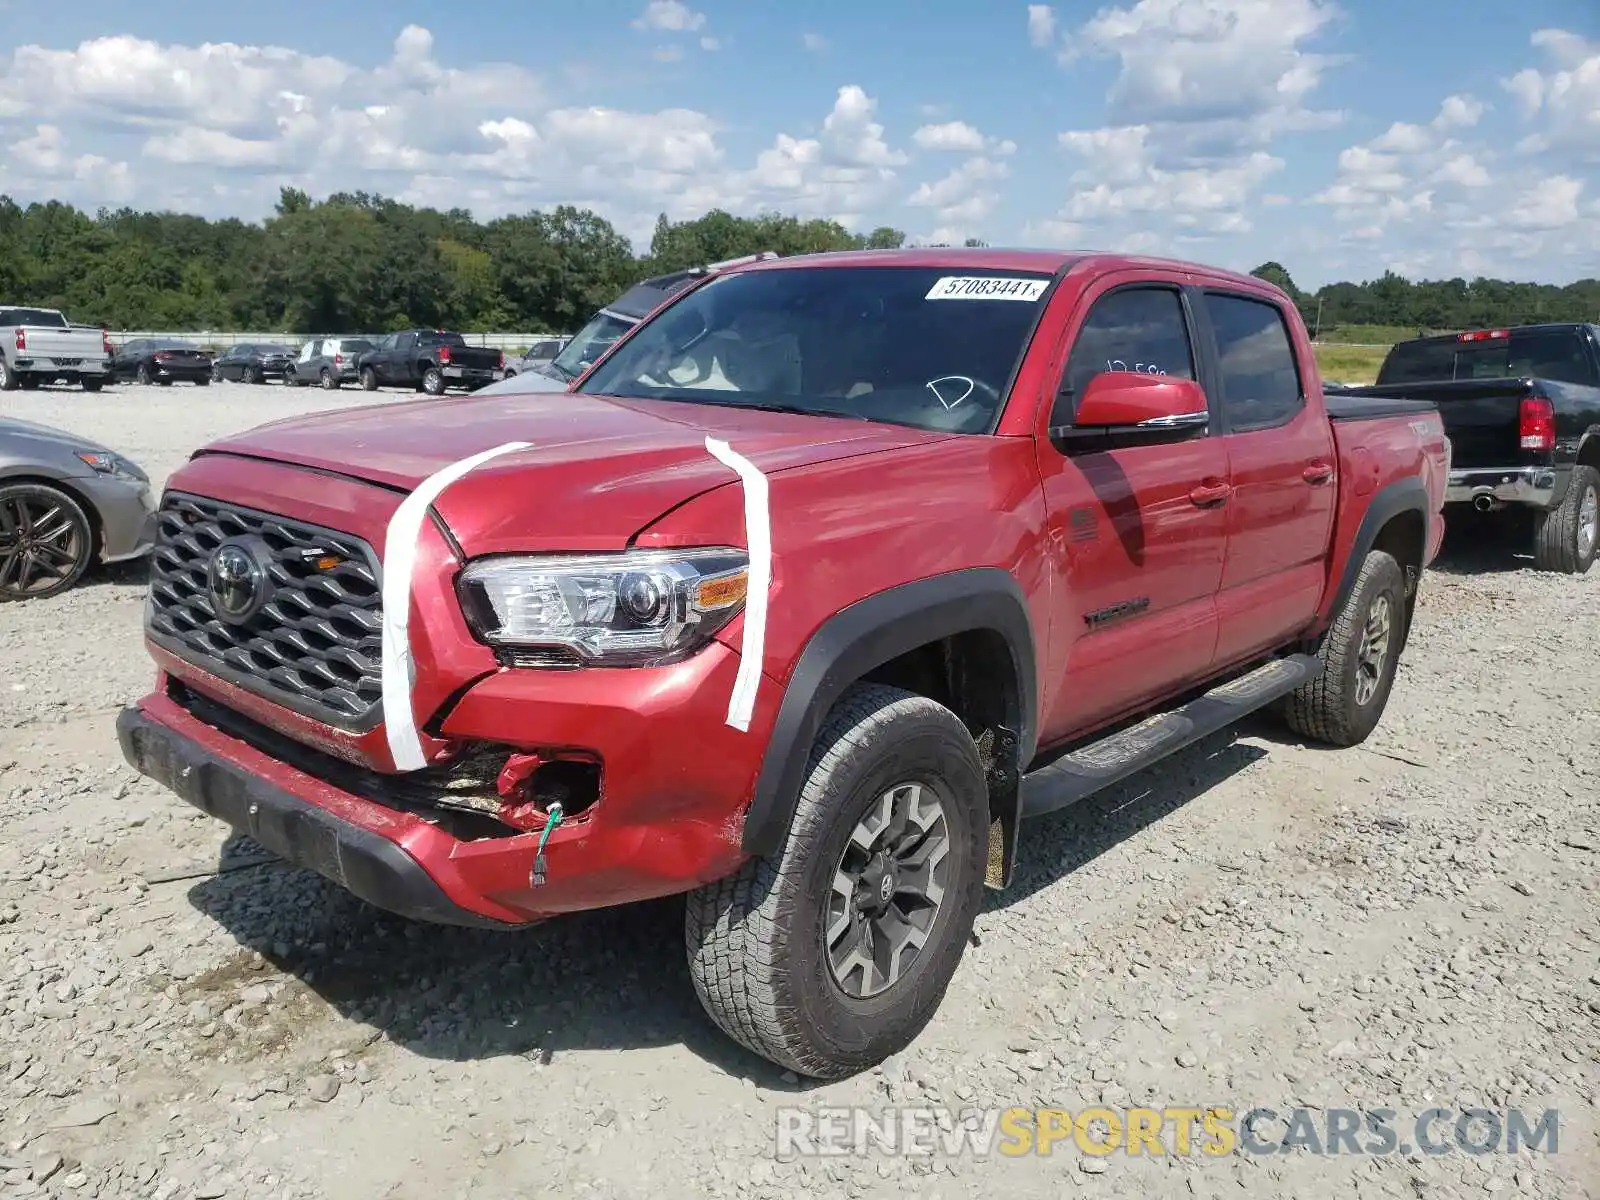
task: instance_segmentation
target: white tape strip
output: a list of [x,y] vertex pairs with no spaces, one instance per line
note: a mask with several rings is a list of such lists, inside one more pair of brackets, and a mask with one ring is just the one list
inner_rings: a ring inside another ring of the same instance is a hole
[[739,475],[744,497],[744,515],[749,561],[748,592],[744,616],[740,662],[731,695],[726,723],[743,732],[748,732],[762,670],[767,611],[771,574],[771,539],[767,477],[747,459],[731,449],[728,443],[706,437],[707,451]]
[[417,546],[427,512],[439,495],[451,484],[486,461],[511,452],[529,448],[530,442],[510,442],[454,462],[424,480],[398,507],[387,526],[383,556],[381,651],[382,706],[388,746],[396,770],[415,771],[427,766],[413,709],[414,661],[409,636],[409,620]]

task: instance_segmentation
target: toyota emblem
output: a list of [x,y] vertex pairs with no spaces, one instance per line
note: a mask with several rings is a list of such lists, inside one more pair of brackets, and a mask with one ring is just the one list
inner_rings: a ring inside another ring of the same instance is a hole
[[217,617],[232,624],[243,624],[258,612],[266,600],[266,575],[255,554],[246,545],[229,541],[218,547],[211,556],[208,567],[208,587],[212,608]]

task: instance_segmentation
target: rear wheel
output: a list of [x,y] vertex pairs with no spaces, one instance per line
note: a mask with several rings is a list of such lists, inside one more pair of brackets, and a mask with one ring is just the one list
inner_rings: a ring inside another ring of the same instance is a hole
[[325,390],[336,390],[339,386],[339,382],[331,370],[327,368],[323,368],[319,377],[320,387]]
[[219,365],[213,365],[210,377],[212,381],[219,382],[223,381],[225,377],[223,370]]
[[19,378],[14,370],[0,356],[0,391],[16,391],[20,385]]
[[69,495],[44,485],[18,484],[0,487],[0,601],[38,599],[56,595],[75,585],[91,562],[94,539],[91,523],[83,508]]
[[1364,741],[1376,726],[1390,696],[1408,620],[1404,578],[1398,563],[1389,553],[1374,550],[1365,557],[1352,592],[1324,638],[1318,654],[1324,667],[1321,676],[1290,694],[1282,711],[1289,727],[1303,737],[1344,748]]
[[437,396],[442,394],[445,390],[445,379],[440,368],[433,366],[425,368],[421,382],[422,390],[430,395]]
[[360,370],[360,380],[362,388],[367,391],[375,391],[378,387],[378,382],[375,372],[372,368],[368,367]]
[[253,385],[258,384],[262,382],[262,376],[259,368],[250,363],[243,368],[241,376],[241,382]]
[[753,860],[732,876],[692,893],[687,904],[686,938],[691,974],[703,1006],[725,1032],[753,1052],[810,1077],[838,1078],[866,1069],[908,1045],[931,1020],[957,968],[980,906],[985,864],[988,792],[975,743],[958,716],[930,699],[891,687],[863,684],[846,693],[820,730],[784,848],[774,857]]
[[1569,574],[1585,574],[1593,566],[1600,543],[1600,473],[1593,467],[1581,465],[1575,467],[1563,502],[1553,510],[1537,514],[1534,541],[1535,567],[1542,571]]
[[103,384],[103,379],[96,377],[86,377],[81,380],[82,389],[86,392],[91,393],[99,392],[102,388]]

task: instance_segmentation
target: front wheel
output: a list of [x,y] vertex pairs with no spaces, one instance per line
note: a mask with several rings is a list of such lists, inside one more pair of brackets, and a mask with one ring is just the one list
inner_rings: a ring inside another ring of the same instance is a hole
[[1588,465],[1575,466],[1563,503],[1553,510],[1538,514],[1534,545],[1535,566],[1538,570],[1566,574],[1586,574],[1594,564],[1600,542],[1600,472]]
[[1365,741],[1380,720],[1393,685],[1408,620],[1404,578],[1398,562],[1388,553],[1374,550],[1366,555],[1351,593],[1324,638],[1318,654],[1324,667],[1321,676],[1290,694],[1282,711],[1290,729],[1309,739],[1344,748]]
[[247,365],[243,370],[241,376],[241,382],[246,384],[253,385],[262,383],[262,375],[260,370],[256,367],[252,365]]
[[813,1078],[839,1078],[864,1070],[906,1047],[931,1020],[960,962],[981,902],[985,863],[988,795],[976,745],[958,716],[930,699],[888,686],[862,684],[846,694],[828,717],[812,748],[809,769],[784,846],[777,856],[752,860],[734,875],[692,893],[687,904],[686,943],[694,987],[711,1017],[733,1040],[776,1063]]
[[86,512],[73,497],[46,485],[14,484],[0,488],[0,602],[47,598],[65,591],[78,582],[90,564],[94,548],[93,530]]
[[210,379],[215,382],[222,382],[224,378],[223,370],[220,366],[214,365],[211,370]]
[[136,382],[141,385],[146,386],[152,384],[152,378],[148,367],[145,363],[140,363],[137,368],[135,375]]

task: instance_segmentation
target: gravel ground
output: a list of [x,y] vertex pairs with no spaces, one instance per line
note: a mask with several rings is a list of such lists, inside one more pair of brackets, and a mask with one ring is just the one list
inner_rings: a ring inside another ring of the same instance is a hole
[[[1600,578],[1546,578],[1491,552],[1456,549],[1426,580],[1423,606],[1385,721],[1367,747],[1336,753],[1301,747],[1266,721],[1202,744],[1161,768],[1029,831],[1018,886],[991,903],[936,1024],[902,1057],[850,1082],[810,1088],[729,1047],[700,1013],[682,962],[679,906],[669,903],[583,916],[517,936],[416,926],[364,908],[314,876],[271,862],[126,769],[115,746],[112,718],[152,677],[138,636],[143,587],[138,568],[103,573],[59,599],[0,611],[0,1196],[288,1197],[735,1196],[1238,1196],[1592,1196],[1600,1178],[1600,816],[1600,691],[1592,629]],[[1088,1157],[1071,1146],[1020,1159],[775,1156],[780,1107],[1084,1105],[1166,1106],[1559,1109],[1557,1154]],[[6,411],[91,434],[144,463],[159,481],[207,438],[330,402],[320,392],[224,387],[6,394]]]

